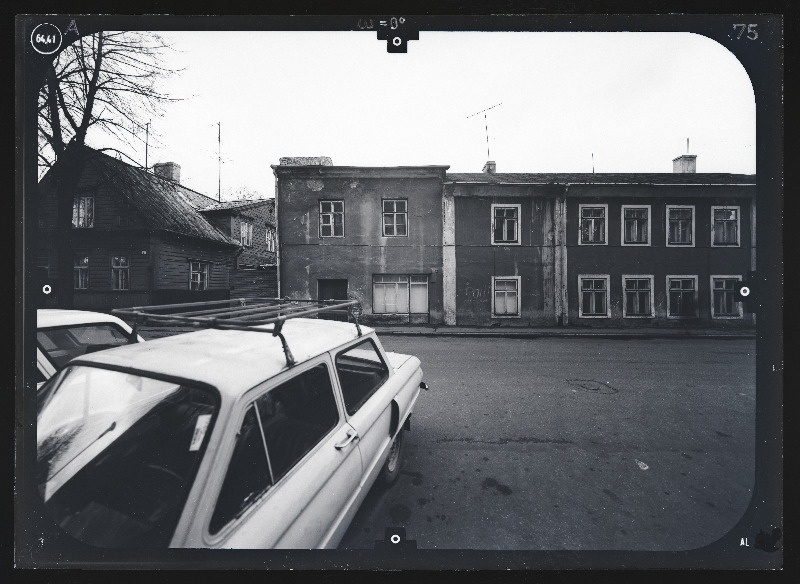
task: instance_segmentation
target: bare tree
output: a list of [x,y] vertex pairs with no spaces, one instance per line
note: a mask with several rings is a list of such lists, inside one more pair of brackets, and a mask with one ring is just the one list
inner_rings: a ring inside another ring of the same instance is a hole
[[[57,260],[59,279],[58,304],[66,309],[73,306],[72,272],[74,259],[71,252],[73,202],[79,180],[83,170],[84,158],[81,151],[92,128],[129,146],[143,131],[142,118],[161,115],[161,105],[173,99],[158,90],[158,82],[173,71],[160,65],[161,55],[170,48],[158,35],[148,32],[123,31],[119,32],[98,32],[79,39],[60,53],[48,70],[38,99],[40,176],[58,160],[59,165],[53,168],[57,201],[57,218],[54,243],[58,256]],[[124,154],[115,148],[102,148]]]
[[85,144],[88,131],[92,128],[100,129],[131,147],[135,139],[140,139],[144,128],[141,120],[161,115],[163,103],[175,100],[158,90],[159,81],[174,72],[160,65],[161,55],[170,48],[158,34],[150,32],[124,31],[120,32],[99,32],[79,39],[60,54],[47,71],[46,79],[39,93],[39,155],[40,175],[62,155],[68,143]]

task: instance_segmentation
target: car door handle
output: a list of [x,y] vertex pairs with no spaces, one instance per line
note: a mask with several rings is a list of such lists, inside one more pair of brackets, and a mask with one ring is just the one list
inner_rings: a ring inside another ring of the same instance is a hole
[[358,439],[358,434],[354,431],[348,431],[347,435],[347,439],[342,442],[338,443],[334,445],[336,449],[342,449],[355,440]]

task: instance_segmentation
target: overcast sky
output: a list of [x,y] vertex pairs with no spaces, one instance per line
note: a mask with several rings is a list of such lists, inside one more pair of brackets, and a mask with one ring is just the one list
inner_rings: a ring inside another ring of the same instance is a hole
[[[169,79],[162,89],[183,100],[168,106],[164,118],[151,120],[158,142],[150,141],[149,162],[176,161],[181,167],[181,183],[216,198],[218,185],[217,122],[221,122],[222,190],[243,187],[271,198],[275,181],[270,166],[282,156],[330,156],[336,166],[450,165],[450,172],[480,172],[487,159],[486,124],[491,159],[497,161],[497,172],[592,172],[593,157],[595,172],[672,172],[672,158],[686,152],[687,137],[699,172],[755,173],[755,102],[749,78],[737,59],[716,41],[691,33],[656,33],[420,32],[419,41],[409,41],[407,54],[389,54],[373,32],[162,32],[174,49],[163,64],[183,71]],[[502,104],[483,114],[468,116],[496,104]],[[144,145],[135,156],[144,161]]]

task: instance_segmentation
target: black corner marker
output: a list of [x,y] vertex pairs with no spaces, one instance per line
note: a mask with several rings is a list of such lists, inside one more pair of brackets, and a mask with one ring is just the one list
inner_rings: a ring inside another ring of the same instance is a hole
[[759,530],[759,532],[755,539],[755,548],[768,552],[775,552],[781,548],[777,544],[782,538],[782,531],[779,527],[775,527],[768,533],[763,530]]
[[377,19],[377,39],[387,41],[387,52],[392,53],[407,53],[407,42],[413,40],[419,40],[419,31],[412,24],[407,17],[401,16],[391,16]]
[[375,540],[374,545],[374,550],[395,551],[417,550],[416,540],[408,540],[406,537],[406,531],[404,527],[387,527],[385,530],[385,535],[383,540]]

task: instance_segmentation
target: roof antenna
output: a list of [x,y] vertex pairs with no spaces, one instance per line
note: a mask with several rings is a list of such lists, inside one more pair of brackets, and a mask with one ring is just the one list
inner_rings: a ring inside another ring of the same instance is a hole
[[489,145],[488,124],[488,120],[486,112],[503,104],[501,102],[490,107],[475,113],[468,116],[467,115],[467,119],[484,112],[485,123],[485,127],[487,146],[487,160],[491,160]]
[[218,202],[221,202],[221,124],[222,123],[218,122]]
[[594,160],[594,156],[593,151],[591,155],[592,161],[592,172],[594,175],[595,171]]

